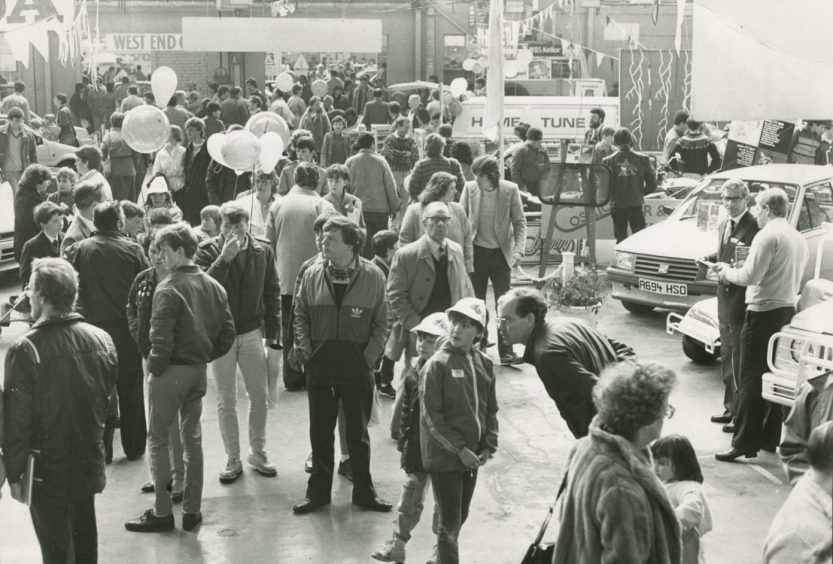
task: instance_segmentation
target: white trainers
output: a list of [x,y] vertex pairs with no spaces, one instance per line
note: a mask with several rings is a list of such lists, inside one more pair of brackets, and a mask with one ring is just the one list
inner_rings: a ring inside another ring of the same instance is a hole
[[229,458],[226,466],[224,470],[220,472],[219,477],[220,484],[230,484],[237,480],[237,478],[241,475],[243,470],[241,461],[236,458]]
[[371,554],[371,557],[379,561],[386,562],[392,562],[400,564],[405,563],[405,542],[396,537],[387,540],[384,545]]
[[269,477],[273,477],[277,475],[276,467],[269,461],[267,454],[263,451],[249,454],[246,461],[260,474]]

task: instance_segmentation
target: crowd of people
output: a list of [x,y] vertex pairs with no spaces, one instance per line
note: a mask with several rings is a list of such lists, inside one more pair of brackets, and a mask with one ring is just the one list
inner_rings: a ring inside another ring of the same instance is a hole
[[[289,93],[273,92],[270,105],[252,78],[245,88],[221,86],[198,106],[182,91],[165,108],[171,124],[169,142],[155,155],[137,154],[120,133],[125,114],[144,102],[136,85],[128,85],[99,147],[80,147],[76,170],[60,169],[51,195],[52,173],[28,153],[22,108],[8,109],[13,142],[0,130],[0,152],[21,168],[15,196],[15,249],[23,292],[14,305],[30,315],[32,329],[12,345],[6,358],[2,437],[3,459],[14,497],[28,501],[45,562],[65,562],[71,549],[77,562],[96,562],[97,540],[94,495],[104,489],[105,466],[113,461],[116,426],[128,462],[148,456],[150,478],[140,489],[154,495],[153,507],[124,525],[132,533],[174,530],[174,504],[182,504],[181,527],[190,532],[202,523],[203,457],[201,414],[209,376],[216,389],[218,424],[227,463],[216,473],[221,484],[232,485],[242,475],[244,462],[265,478],[277,476],[268,452],[267,421],[279,387],[308,394],[310,452],[303,469],[310,474],[303,500],[291,509],[300,516],[330,504],[335,474],[353,481],[351,502],[364,510],[387,512],[395,507],[376,493],[371,473],[369,421],[378,417],[378,396],[395,400],[390,426],[405,474],[392,535],[371,553],[379,561],[404,563],[407,543],[419,520],[430,483],[436,504],[432,527],[437,539],[432,563],[460,562],[459,539],[476,487],[478,471],[498,450],[497,364],[532,364],[575,440],[558,493],[558,527],[553,562],[703,562],[702,537],[713,525],[697,455],[685,436],[662,436],[663,421],[675,413],[668,400],[678,378],[669,368],[637,357],[634,349],[581,320],[551,315],[540,291],[511,285],[511,272],[525,254],[526,224],[521,193],[535,194],[544,167],[539,128],[520,126],[521,143],[509,148],[513,182],[506,181],[496,157],[473,157],[470,146],[452,141],[436,95],[406,97],[403,104],[364,74],[353,89],[343,68],[327,74],[329,95],[317,98],[304,78]],[[786,198],[777,188],[757,195],[754,218],[747,217],[748,187],[742,182],[722,186],[730,222],[722,226],[717,260],[724,308],[726,409],[719,420],[736,426],[733,447],[717,459],[730,461],[778,446],[781,418],[760,399],[760,375],[766,357],[759,344],[790,318],[807,246],[784,221]],[[806,527],[779,514],[766,545],[766,562],[788,562],[796,547],[829,561],[832,546],[819,525],[829,513],[833,465],[830,387],[808,382],[789,417],[780,452],[797,484],[782,512],[803,511]],[[646,158],[633,152],[629,130],[604,127],[604,111],[596,110],[585,140],[596,145],[599,161],[615,170],[613,212],[617,240],[643,227],[642,196],[655,188],[655,172]],[[206,142],[211,133],[240,129],[256,110],[284,115],[294,131],[277,168],[240,174],[211,159]],[[248,447],[241,448],[237,406],[238,368],[248,397]],[[729,268],[725,245],[745,237],[752,243],[745,266]],[[366,128],[380,122],[393,127],[382,143],[366,130],[346,137],[359,118]],[[23,487],[31,457],[39,482],[28,500]],[[488,282],[494,292],[497,335],[489,336]],[[689,150],[684,137],[669,146],[672,153]],[[413,138],[416,128],[428,129],[423,148]],[[395,390],[395,365],[404,357],[404,367]],[[335,429],[341,454],[336,466]],[[699,124],[687,120],[693,138]],[[512,348],[525,345],[522,358]]]

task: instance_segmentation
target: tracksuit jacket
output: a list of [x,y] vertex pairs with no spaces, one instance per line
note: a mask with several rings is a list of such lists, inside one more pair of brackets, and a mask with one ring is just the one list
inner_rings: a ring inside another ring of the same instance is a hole
[[420,383],[420,441],[423,467],[429,472],[455,472],[465,470],[457,454],[465,447],[476,453],[486,446],[493,452],[497,450],[498,428],[494,369],[492,361],[478,350],[472,350],[467,354],[448,342],[426,362]]
[[385,278],[381,271],[369,261],[359,256],[353,264],[354,272],[339,306],[336,301],[328,270],[329,260],[314,261],[304,271],[297,288],[294,303],[295,346],[300,356],[312,385],[336,385],[357,383],[370,376],[372,368],[382,353],[389,329],[389,310],[385,288]]

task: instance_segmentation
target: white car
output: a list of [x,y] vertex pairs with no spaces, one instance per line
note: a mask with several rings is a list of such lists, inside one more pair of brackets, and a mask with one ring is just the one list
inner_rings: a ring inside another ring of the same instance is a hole
[[[728,179],[736,178],[748,181],[752,195],[770,187],[783,188],[791,201],[787,220],[804,235],[813,256],[825,222],[833,222],[833,167],[789,164],[772,164],[719,172],[708,177],[677,206],[666,220],[638,232],[617,245],[607,274],[612,286],[612,297],[621,301],[624,307],[633,313],[644,313],[658,307],[684,313],[697,302],[716,295],[716,273],[697,264],[696,259],[715,253],[717,247],[718,235],[715,221],[701,222],[703,212],[711,206],[720,205],[720,186]],[[821,278],[833,279],[833,246],[825,249],[826,258]],[[812,264],[808,264],[804,282],[812,276]]]
[[13,249],[14,237],[14,215],[13,194],[10,186],[4,184],[0,184],[0,272],[5,272],[18,269],[18,264],[14,257]]
[[[59,168],[64,167],[75,168],[75,155],[79,148],[61,143],[48,140],[29,127],[24,125],[27,131],[35,137],[37,155],[38,159],[38,163],[51,168]],[[75,127],[77,137],[81,146],[95,144],[93,139],[83,127]],[[0,126],[4,125],[8,122],[6,114],[0,114]],[[31,114],[37,118],[36,114]]]

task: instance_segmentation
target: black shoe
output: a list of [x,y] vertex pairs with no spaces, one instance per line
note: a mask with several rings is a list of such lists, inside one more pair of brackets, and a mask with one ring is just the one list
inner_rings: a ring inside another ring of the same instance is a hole
[[303,384],[295,384],[291,385],[285,385],[285,390],[291,392],[295,392],[304,390],[306,386]]
[[135,461],[141,459],[145,453],[141,452],[143,453],[127,454],[126,455],[126,459],[129,461]]
[[313,470],[313,462],[312,453],[310,453],[305,462],[304,468],[305,472],[311,474]]
[[189,531],[193,530],[195,527],[201,523],[203,518],[201,513],[182,513],[182,526],[184,530]]
[[727,433],[734,434],[736,430],[736,427],[734,423],[728,423],[722,427],[722,432]]
[[353,481],[352,468],[351,462],[349,458],[339,463],[338,470],[338,474],[346,478],[352,482]]
[[366,510],[381,512],[390,512],[393,506],[391,504],[375,495],[374,497],[364,500],[359,501],[354,499],[352,503]]
[[728,414],[724,414],[720,415],[715,415],[710,417],[710,421],[713,423],[722,424],[728,424],[732,422],[732,416]]
[[757,458],[757,450],[752,450],[742,451],[734,448],[734,447],[729,450],[724,452],[715,454],[715,459],[719,461],[728,462],[733,462],[737,459],[741,457],[750,458]]
[[148,482],[141,487],[141,492],[144,493],[154,493],[155,491],[155,486],[153,482]]
[[396,399],[396,392],[390,383],[386,383],[379,388],[379,392],[381,395],[391,399]]
[[330,500],[320,500],[308,498],[305,498],[302,502],[293,506],[293,512],[298,515],[312,512],[320,508],[330,504]]
[[184,498],[184,492],[182,491],[176,491],[171,493],[171,500],[173,504],[178,504],[182,502]]
[[125,523],[125,527],[128,531],[137,532],[164,532],[173,530],[175,527],[173,514],[162,517],[155,516],[152,509],[149,509],[137,519]]
[[767,446],[761,446],[761,449],[768,452],[772,453],[776,453],[777,446],[765,445]]

